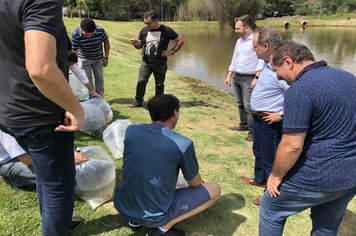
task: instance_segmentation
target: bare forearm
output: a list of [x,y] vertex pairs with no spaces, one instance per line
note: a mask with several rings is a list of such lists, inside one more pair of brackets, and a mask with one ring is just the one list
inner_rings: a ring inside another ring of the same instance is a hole
[[110,46],[110,42],[109,41],[106,43],[104,43],[104,51],[105,53],[104,58],[109,58]]
[[278,148],[272,171],[272,175],[281,179],[282,179],[295,164],[299,157],[303,148],[303,145],[295,145],[292,140],[284,135],[283,135],[282,139],[278,147]]
[[172,49],[169,51],[172,51],[174,53],[180,50],[180,48],[184,45],[184,41],[182,37],[181,39],[180,35],[176,41],[175,39],[176,43]]

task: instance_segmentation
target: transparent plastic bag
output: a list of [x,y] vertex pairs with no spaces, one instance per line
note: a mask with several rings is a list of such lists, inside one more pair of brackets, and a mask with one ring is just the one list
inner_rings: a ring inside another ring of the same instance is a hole
[[84,122],[82,128],[79,130],[85,132],[89,131],[93,131],[102,129],[105,125],[105,120],[104,115],[102,111],[98,106],[84,102],[81,103],[85,113],[84,116]]
[[85,101],[89,99],[89,92],[87,88],[83,85],[80,83],[79,79],[75,77],[75,75],[71,72],[69,72],[69,84],[72,90],[72,91],[79,101]]
[[87,103],[92,104],[98,106],[102,111],[103,112],[106,123],[110,123],[112,121],[113,117],[113,113],[112,109],[110,105],[105,99],[96,97],[94,97],[84,102]]
[[129,120],[125,119],[118,119],[110,124],[104,131],[103,134],[103,139],[105,143],[111,152],[115,159],[118,159],[123,157],[124,144],[125,133],[128,126],[132,124]]
[[101,146],[89,146],[87,147],[82,147],[80,152],[84,152],[89,159],[89,160],[80,164],[76,166],[76,183],[75,190],[78,196],[90,205],[94,209],[112,198],[113,193],[115,185],[116,175],[115,170],[115,166],[114,162]]
[[180,168],[178,178],[176,186],[176,189],[188,187],[189,185],[187,181],[185,180],[182,172]]

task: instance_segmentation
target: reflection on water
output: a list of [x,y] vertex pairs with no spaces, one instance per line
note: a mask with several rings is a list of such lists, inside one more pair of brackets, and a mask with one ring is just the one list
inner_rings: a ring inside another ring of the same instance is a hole
[[[224,82],[228,69],[237,37],[234,32],[207,32],[203,30],[193,30],[195,31],[178,32],[185,38],[185,43],[182,49],[172,57],[169,58],[169,69],[191,77],[196,78],[215,86],[223,89],[228,92],[232,92],[232,89],[224,86]],[[348,27],[311,27],[304,30],[297,28],[291,28],[287,30],[280,28],[283,39],[289,39],[307,45],[314,55],[317,60],[326,60],[329,65],[341,68],[356,75],[356,29]]]

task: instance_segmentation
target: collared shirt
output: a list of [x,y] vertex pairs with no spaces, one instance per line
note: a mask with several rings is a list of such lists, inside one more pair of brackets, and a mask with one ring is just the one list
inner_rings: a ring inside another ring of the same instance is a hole
[[251,34],[245,39],[242,37],[239,38],[236,43],[233,55],[230,66],[229,67],[229,71],[244,74],[254,74],[258,71],[262,70],[263,69],[264,61],[260,59],[258,59],[253,47],[253,43],[252,42],[253,38],[253,34]]
[[95,31],[93,37],[89,38],[85,38],[82,34],[82,32],[80,26],[78,26],[73,30],[72,35],[71,41],[72,43],[72,49],[74,50],[78,50],[78,57],[83,59],[94,60],[103,58],[103,48],[102,43],[107,43],[109,40],[107,35],[105,31],[102,27],[98,26],[97,26]]
[[335,192],[356,187],[356,117],[355,113],[356,109],[356,79],[354,75],[345,71],[327,66],[326,61],[319,61],[305,67],[303,71],[299,73],[295,80],[286,94],[285,101],[285,107],[283,125],[283,132],[294,133],[307,133],[305,138],[303,150],[295,164],[284,178],[299,187],[313,191],[328,192]]
[[284,80],[278,80],[276,73],[272,70],[271,65],[267,62],[265,62],[265,65],[260,75],[257,83],[255,88],[253,89],[250,102],[251,104],[251,109],[256,112],[278,112],[283,111],[284,101],[285,92],[290,88]]

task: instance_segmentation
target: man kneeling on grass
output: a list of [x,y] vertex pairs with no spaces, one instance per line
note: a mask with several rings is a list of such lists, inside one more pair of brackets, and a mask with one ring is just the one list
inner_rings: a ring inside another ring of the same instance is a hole
[[[175,127],[179,118],[179,100],[173,95],[160,94],[153,97],[148,103],[148,109],[152,120],[151,124],[130,125],[127,129],[124,144],[124,153],[123,176],[122,181],[115,194],[114,201],[115,207],[132,226],[134,221],[137,226],[141,225],[153,229],[146,235],[150,236],[157,235],[186,235],[184,231],[170,228],[175,224],[205,210],[215,203],[220,196],[220,187],[215,183],[204,183],[199,173],[199,168],[194,149],[193,143],[190,139],[172,131]],[[179,168],[183,171],[184,178],[188,181],[189,187],[176,189]]]

